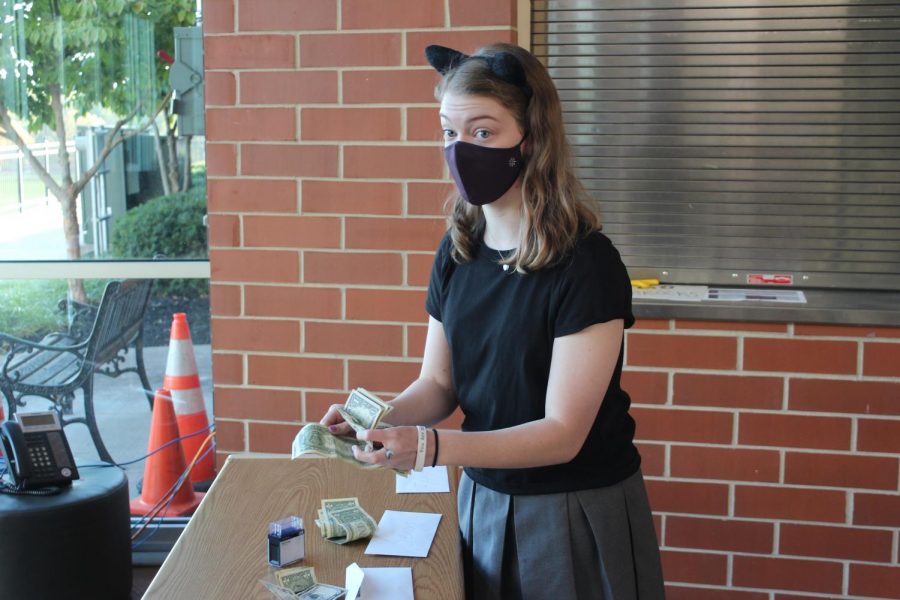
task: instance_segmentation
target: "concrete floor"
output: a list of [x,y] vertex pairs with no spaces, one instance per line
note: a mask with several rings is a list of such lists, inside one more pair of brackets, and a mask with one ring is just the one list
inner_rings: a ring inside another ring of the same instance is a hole
[[[106,447],[115,461],[120,463],[140,458],[147,453],[151,411],[136,373],[126,373],[117,378],[94,375],[94,405],[99,428]],[[96,464],[100,460],[86,427],[81,424],[73,424],[64,429],[75,458],[76,465]],[[212,399],[211,350],[209,345],[194,345],[194,352],[208,416],[212,424]],[[162,387],[168,351],[167,346],[144,348],[146,370],[152,388]],[[143,476],[145,460],[126,467],[131,496],[137,496],[136,484]],[[24,412],[48,410],[48,402],[39,398],[28,398],[28,405],[20,410]],[[77,393],[74,408],[76,414],[84,414],[81,394]],[[134,366],[133,356],[130,352],[123,366]]]

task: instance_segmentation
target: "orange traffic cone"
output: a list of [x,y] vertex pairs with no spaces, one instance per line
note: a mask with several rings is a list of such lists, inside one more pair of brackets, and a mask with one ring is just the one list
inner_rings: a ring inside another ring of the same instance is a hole
[[[141,496],[130,501],[130,514],[142,517],[152,511],[185,471],[186,463],[181,445],[177,441],[148,458],[145,467]],[[178,439],[178,430],[169,390],[159,388],[155,395],[148,446],[148,454],[168,443]],[[195,493],[192,488],[190,477],[186,477],[166,509],[159,512],[158,516],[181,516],[192,514],[201,501],[203,494]]]
[[[173,317],[167,363],[164,380],[164,387],[170,390],[174,407],[185,456],[193,458],[203,445],[209,426],[202,393],[187,319],[185,313],[175,313]],[[215,475],[213,453],[209,452],[192,468],[191,477],[195,484],[195,489],[207,489]],[[208,445],[204,445],[203,452],[207,451]]]

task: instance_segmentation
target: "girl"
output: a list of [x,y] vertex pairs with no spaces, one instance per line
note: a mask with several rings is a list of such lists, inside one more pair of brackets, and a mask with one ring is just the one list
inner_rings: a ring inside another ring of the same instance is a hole
[[[519,47],[495,43],[470,56],[436,45],[425,50],[430,64],[444,76],[437,88],[447,164],[458,189],[447,233],[436,252],[425,306],[430,316],[420,377],[391,402],[390,429],[360,432],[359,439],[377,442],[373,450],[355,453],[360,461],[404,469],[436,464],[464,465],[458,501],[468,599],[664,599],[658,547],[633,437],[635,424],[628,412],[630,398],[620,387],[624,330],[633,324],[630,279],[617,251],[603,233],[571,168],[558,94],[546,70],[534,56]],[[449,416],[458,405],[465,415],[461,431],[423,429]],[[337,434],[350,431],[333,407],[321,421]]]

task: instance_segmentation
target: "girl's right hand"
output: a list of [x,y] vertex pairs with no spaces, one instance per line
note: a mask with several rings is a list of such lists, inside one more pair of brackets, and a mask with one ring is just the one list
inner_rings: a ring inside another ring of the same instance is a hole
[[320,421],[320,424],[328,427],[330,432],[335,435],[353,435],[353,431],[349,424],[346,423],[340,414],[337,409],[344,406],[340,404],[332,404],[329,408],[326,413]]

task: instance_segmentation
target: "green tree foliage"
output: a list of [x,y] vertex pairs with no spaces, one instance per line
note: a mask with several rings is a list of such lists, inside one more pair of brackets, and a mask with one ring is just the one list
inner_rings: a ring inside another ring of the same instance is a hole
[[[159,110],[154,105],[167,94],[167,65],[153,57],[157,48],[174,53],[172,27],[194,25],[194,0],[33,0],[29,2],[0,0],[0,35],[0,56],[10,56],[14,61],[8,67],[0,67],[0,78],[16,77],[16,86],[3,85],[4,96],[0,98],[0,133],[14,142],[38,176],[60,203],[68,260],[81,259],[79,240],[80,227],[76,199],[115,146],[150,125]],[[66,144],[71,134],[66,129],[67,111],[78,117],[98,107],[105,108],[122,117],[113,126],[95,164],[88,166],[83,174],[73,176]],[[34,132],[46,125],[54,129],[59,145],[59,177],[54,177],[32,153],[25,138],[16,129],[11,110]],[[69,280],[71,298],[84,302],[87,295],[80,280]],[[125,133],[122,128],[137,115],[145,115],[144,124]],[[17,92],[8,98],[11,89]]]
[[[7,74],[25,79],[28,99],[27,115],[17,115],[28,123],[29,131],[36,132],[43,126],[56,127],[52,96],[55,85],[59,88],[65,107],[80,115],[102,106],[121,116],[128,115],[140,103],[138,115],[149,116],[168,91],[168,65],[154,55],[158,49],[174,54],[173,27],[195,25],[195,0],[38,0],[31,2],[0,0],[0,14],[9,16],[1,31],[5,40],[14,45],[20,36],[17,28],[24,27],[24,48],[19,46],[16,72]],[[135,37],[148,38],[152,41],[148,48],[140,48]],[[137,57],[145,68],[133,68]],[[144,56],[134,57],[135,52],[143,52]]]

